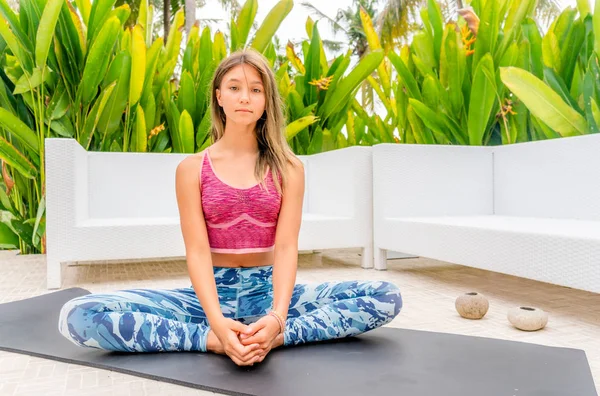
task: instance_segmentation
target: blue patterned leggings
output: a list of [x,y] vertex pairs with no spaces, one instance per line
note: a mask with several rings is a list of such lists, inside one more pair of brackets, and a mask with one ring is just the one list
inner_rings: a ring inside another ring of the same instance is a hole
[[[153,289],[133,289],[101,294],[91,294],[70,300],[62,307],[58,325],[60,333],[77,345],[114,351],[135,352],[180,351],[206,351],[207,336],[210,329],[206,316],[192,287],[165,290]],[[298,284],[294,287],[285,327],[284,342],[286,346],[358,335],[388,323],[397,316],[402,306],[400,290],[390,282],[372,282],[345,281],[315,284]],[[248,324],[256,321],[267,313],[272,306],[273,297],[272,282],[272,266],[234,268],[214,267],[214,274],[221,308],[224,316]]]

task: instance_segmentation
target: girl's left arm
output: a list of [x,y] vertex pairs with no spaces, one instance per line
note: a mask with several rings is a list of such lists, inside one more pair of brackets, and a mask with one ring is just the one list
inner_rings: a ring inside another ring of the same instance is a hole
[[299,159],[295,158],[294,165],[289,167],[288,176],[283,188],[284,194],[282,200],[275,240],[273,274],[273,309],[285,319],[287,315],[290,302],[296,279],[298,255],[298,239],[302,217],[302,209],[305,186],[304,166]]

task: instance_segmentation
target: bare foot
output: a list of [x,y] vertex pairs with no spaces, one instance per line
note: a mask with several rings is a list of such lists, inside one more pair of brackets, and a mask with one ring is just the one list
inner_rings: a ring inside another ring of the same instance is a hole
[[225,352],[224,349],[220,341],[216,335],[214,333],[212,329],[211,329],[208,334],[207,339],[207,350],[218,354],[223,354],[224,356]]

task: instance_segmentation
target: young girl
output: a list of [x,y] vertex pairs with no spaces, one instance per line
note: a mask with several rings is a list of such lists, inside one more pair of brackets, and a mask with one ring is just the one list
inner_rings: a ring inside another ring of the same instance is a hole
[[297,267],[298,245],[304,190],[304,172],[302,164],[288,147],[284,133],[284,116],[274,74],[261,53],[248,49],[234,53],[221,62],[215,73],[211,86],[212,145],[202,152],[187,157],[178,166],[176,172],[176,192],[191,287],[168,290],[134,289],[104,294],[92,294],[70,300],[62,309],[59,322],[60,332],[77,345],[119,351],[208,351],[228,355],[237,365],[250,365],[262,361],[272,348],[358,335],[388,323],[400,312],[402,301],[398,288],[389,282],[328,282],[320,284],[295,284]]

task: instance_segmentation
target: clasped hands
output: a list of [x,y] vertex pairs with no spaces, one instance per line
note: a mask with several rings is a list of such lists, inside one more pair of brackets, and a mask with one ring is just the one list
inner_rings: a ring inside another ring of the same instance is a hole
[[262,362],[266,356],[275,345],[277,337],[280,333],[280,326],[278,320],[274,317],[270,315],[265,315],[256,322],[246,325],[232,319],[224,319],[217,328],[213,328],[215,334],[220,341],[223,347],[223,352],[231,358],[237,365],[242,366],[252,365],[258,362]]

